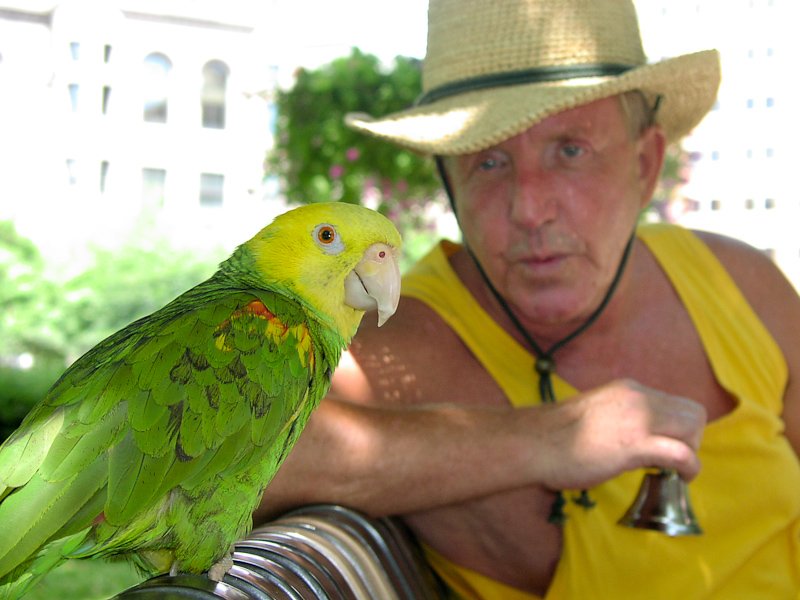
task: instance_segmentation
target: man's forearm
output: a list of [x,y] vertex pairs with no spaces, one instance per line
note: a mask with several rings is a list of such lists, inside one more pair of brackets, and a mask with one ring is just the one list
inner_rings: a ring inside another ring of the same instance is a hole
[[528,484],[536,477],[531,455],[535,452],[531,434],[536,415],[512,409],[440,405],[394,408],[376,408],[326,399],[312,416],[300,439],[269,486],[256,516],[259,522],[293,506],[322,502],[338,503],[363,510],[376,516],[411,512],[462,501]]
[[521,409],[447,404],[388,407],[374,407],[328,399],[323,401],[268,489],[256,518],[261,521],[294,506],[321,502],[343,504],[377,516],[414,512],[469,500],[530,485],[540,485],[547,489],[587,489],[625,471],[653,465],[676,469],[689,481],[701,469],[696,453],[706,421],[703,406],[689,400],[642,387],[631,381],[617,381],[553,405],[537,405]]

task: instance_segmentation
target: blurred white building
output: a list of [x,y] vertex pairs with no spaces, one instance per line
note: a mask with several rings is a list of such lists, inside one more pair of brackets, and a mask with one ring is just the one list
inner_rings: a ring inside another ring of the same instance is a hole
[[[262,160],[271,144],[270,123],[275,114],[267,99],[276,82],[287,87],[297,64],[313,68],[358,46],[389,61],[395,52],[424,56],[425,0],[342,0],[338,2],[249,0],[0,0],[0,219],[14,218],[20,231],[47,252],[92,241],[112,242],[129,232],[138,219],[155,217],[154,230],[176,240],[231,249],[284,209],[273,183],[263,184]],[[800,196],[794,181],[800,123],[793,111],[794,74],[800,53],[800,0],[635,0],[649,60],[714,47],[723,55],[723,81],[717,106],[684,144],[700,156],[682,193],[695,201],[676,219],[685,225],[734,235],[768,252],[800,288]]]
[[277,77],[264,44],[264,10],[271,4],[232,0],[224,3],[183,0],[0,0],[0,219],[11,219],[46,252],[91,241],[109,244],[127,234],[140,219],[152,220],[153,231],[179,242],[226,248],[245,240],[284,208],[274,190],[262,183],[264,154],[271,144],[270,121],[274,112],[267,99]]
[[797,179],[800,156],[800,124],[796,112],[796,66],[800,57],[800,36],[796,30],[800,18],[800,3],[796,0],[636,0],[646,52],[651,60],[707,48],[718,48],[722,56],[723,79],[716,107],[684,143],[686,148],[701,155],[682,194],[696,201],[677,220],[684,225],[734,236],[768,252],[800,290],[800,190]]

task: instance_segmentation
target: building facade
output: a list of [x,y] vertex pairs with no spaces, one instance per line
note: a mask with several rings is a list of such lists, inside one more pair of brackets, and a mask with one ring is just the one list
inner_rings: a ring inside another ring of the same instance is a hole
[[684,142],[685,148],[698,155],[688,183],[681,193],[693,200],[674,213],[676,220],[686,226],[723,233],[743,240],[769,254],[800,290],[800,197],[795,172],[800,154],[797,143],[800,126],[794,106],[795,83],[790,75],[800,56],[800,38],[795,31],[800,15],[800,3],[795,0],[636,0],[647,52],[651,60],[706,48],[719,48],[722,58],[722,82],[716,107]]
[[[0,0],[0,219],[11,219],[45,251],[49,242],[58,252],[65,243],[113,242],[143,219],[152,219],[155,231],[175,240],[231,248],[284,209],[274,181],[263,182],[262,162],[271,142],[272,107],[268,95],[277,83],[287,86],[296,65],[314,66],[360,42],[351,38],[380,20],[379,4],[369,3],[368,23],[357,24],[347,2],[312,11],[306,3],[280,3],[269,0]],[[800,196],[794,181],[799,123],[793,112],[793,71],[800,53],[800,38],[793,29],[800,18],[798,0],[635,0],[649,60],[716,46],[722,52],[723,80],[717,106],[683,145],[698,157],[683,194],[692,200],[673,208],[673,218],[684,225],[733,235],[767,252],[800,288]],[[349,29],[329,20],[337,13]],[[398,10],[388,2],[384,10]]]
[[271,143],[269,90],[276,84],[276,67],[271,68],[262,30],[264,3],[227,2],[217,11],[214,3],[183,0],[146,1],[69,0],[64,2],[17,0],[16,4],[0,1],[0,218],[11,219],[45,251],[49,241],[112,243],[143,219],[152,223],[155,232],[187,245],[206,237],[202,245],[228,247],[244,240],[285,208],[271,188],[262,182],[264,156]]

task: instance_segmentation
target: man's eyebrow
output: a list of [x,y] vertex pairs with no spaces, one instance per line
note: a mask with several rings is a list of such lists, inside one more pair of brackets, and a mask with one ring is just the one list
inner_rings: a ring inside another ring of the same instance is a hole
[[490,154],[494,152],[502,152],[503,150],[497,146],[493,146],[473,153],[462,155],[456,155],[452,157],[451,167],[453,167],[460,170],[466,168],[467,169],[476,163],[481,161]]
[[550,137],[555,137],[557,138],[575,136],[586,136],[591,137],[592,135],[597,133],[597,128],[589,123],[569,123],[562,126],[554,127],[552,132],[550,132]]

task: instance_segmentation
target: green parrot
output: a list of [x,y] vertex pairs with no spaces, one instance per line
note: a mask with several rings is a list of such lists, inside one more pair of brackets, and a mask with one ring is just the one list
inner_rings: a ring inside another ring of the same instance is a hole
[[69,558],[130,559],[145,575],[206,572],[217,581],[232,567],[231,546],[252,527],[252,515],[265,488],[328,389],[333,371],[366,311],[377,309],[379,325],[394,313],[399,299],[399,234],[388,219],[364,207],[335,202],[308,205],[286,212],[233,252],[214,275],[154,313],[135,322],[96,345],[67,370],[0,448],[0,597],[18,598],[46,573]]

